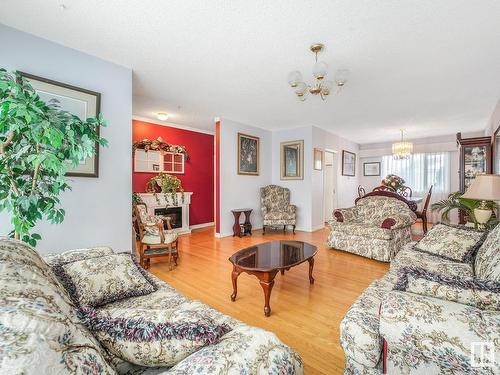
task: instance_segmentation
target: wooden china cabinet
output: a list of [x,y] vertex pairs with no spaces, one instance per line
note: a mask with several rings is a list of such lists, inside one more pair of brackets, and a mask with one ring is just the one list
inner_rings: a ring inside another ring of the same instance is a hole
[[[492,137],[490,136],[467,138],[462,138],[461,133],[457,133],[457,144],[459,148],[460,155],[459,168],[459,174],[460,192],[464,193],[474,180],[477,174],[491,174],[492,158]],[[465,223],[465,218],[463,213],[461,210],[459,216],[461,225]]]

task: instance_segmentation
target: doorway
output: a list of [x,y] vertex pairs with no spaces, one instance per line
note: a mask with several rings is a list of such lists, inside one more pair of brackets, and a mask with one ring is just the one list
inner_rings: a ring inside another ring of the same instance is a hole
[[333,211],[337,205],[336,187],[337,181],[336,182],[337,170],[337,161],[336,163],[337,156],[335,151],[329,151],[325,150],[324,158],[325,162],[324,175],[324,187],[323,191],[324,197],[323,201],[324,221],[327,222],[332,219]]

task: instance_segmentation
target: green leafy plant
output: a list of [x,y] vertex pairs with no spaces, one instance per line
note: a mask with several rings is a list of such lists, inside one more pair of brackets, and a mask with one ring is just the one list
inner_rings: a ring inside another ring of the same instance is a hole
[[176,207],[178,205],[177,192],[181,193],[182,202],[184,202],[184,191],[181,180],[175,176],[161,172],[156,176],[152,177],[147,183],[146,190],[153,193],[158,203],[160,202],[157,196],[157,190],[158,190],[165,195],[165,199],[168,203],[168,198],[170,195],[171,200]]
[[[479,225],[474,215],[474,209],[480,205],[481,201],[477,200],[462,198],[462,194],[458,192],[453,192],[445,199],[431,205],[431,210],[441,212],[441,218],[445,223],[450,221],[449,217],[451,210],[458,209],[463,211],[468,221],[473,223],[476,229]],[[497,207],[496,203],[492,202],[487,202],[488,208],[492,210],[493,214],[486,226],[489,227],[494,226],[498,221],[495,214],[495,211]]]
[[99,136],[98,128],[107,125],[102,117],[83,120],[68,112],[61,110],[57,101],[44,102],[29,83],[17,73],[10,74],[4,69],[0,69],[0,212],[5,210],[10,213],[13,229],[9,236],[28,242],[34,246],[41,237],[38,233],[31,233],[38,220],[47,219],[53,223],[60,223],[64,220],[65,212],[60,206],[60,192],[71,189],[65,176],[69,164],[75,166],[95,153],[95,142],[103,146],[107,146],[107,141]]

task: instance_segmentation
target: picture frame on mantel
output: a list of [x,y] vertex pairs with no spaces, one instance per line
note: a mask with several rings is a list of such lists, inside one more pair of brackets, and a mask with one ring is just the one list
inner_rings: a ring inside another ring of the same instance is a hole
[[295,141],[281,142],[280,147],[280,165],[281,173],[280,180],[303,180],[304,158],[304,141],[302,140]]
[[366,162],[364,163],[363,164],[363,175],[366,176],[380,176],[381,174],[381,162]]
[[237,173],[240,175],[249,175],[258,176],[259,172],[260,148],[260,139],[261,138],[241,133],[238,133],[237,138],[238,145],[237,162]]
[[356,156],[356,154],[345,150],[342,150],[342,175],[345,176],[355,176]]
[[[52,100],[56,100],[60,108],[79,117],[80,119],[85,120],[90,117],[96,117],[100,114],[101,97],[100,93],[34,75],[24,72],[19,72],[22,78],[28,81],[35,90],[42,100],[48,103]],[[68,163],[66,176],[85,177],[91,177],[98,178],[99,174],[99,145],[97,141],[95,144],[95,154],[87,158],[75,167]]]

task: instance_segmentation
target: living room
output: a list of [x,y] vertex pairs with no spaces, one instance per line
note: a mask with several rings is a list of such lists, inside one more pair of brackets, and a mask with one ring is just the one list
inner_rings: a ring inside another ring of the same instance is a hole
[[91,2],[68,0],[45,2],[5,0],[0,17],[0,267],[2,305],[0,309],[0,373],[13,374],[409,374],[496,374],[500,369],[500,227],[498,223],[500,192],[500,60],[500,4],[494,1],[354,2],[341,1],[310,3],[155,1]]

